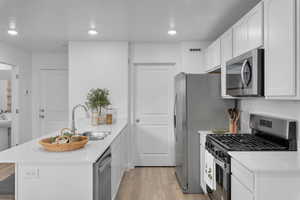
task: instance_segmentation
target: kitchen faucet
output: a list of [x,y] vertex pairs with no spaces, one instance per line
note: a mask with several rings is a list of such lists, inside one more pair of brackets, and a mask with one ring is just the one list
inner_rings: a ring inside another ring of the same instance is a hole
[[72,134],[76,134],[75,118],[75,110],[80,107],[81,107],[85,110],[87,118],[89,117],[89,115],[88,108],[85,106],[81,104],[77,104],[79,105],[74,106],[72,110],[72,125],[71,130]]

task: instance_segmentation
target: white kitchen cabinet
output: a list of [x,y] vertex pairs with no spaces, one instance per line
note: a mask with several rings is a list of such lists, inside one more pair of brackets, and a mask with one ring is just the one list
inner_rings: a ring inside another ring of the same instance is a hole
[[220,40],[221,39],[218,39],[212,43],[207,49],[207,51],[205,55],[206,57],[206,71],[209,72],[213,71],[220,67],[221,63]]
[[232,98],[232,97],[226,94],[226,62],[233,58],[233,40],[232,29],[230,29],[224,33],[220,38],[220,42],[221,62],[221,96],[224,98]]
[[[267,98],[297,99],[299,99],[299,66],[296,62],[296,43],[297,39],[296,20],[297,15],[296,12],[296,0],[265,0],[265,17],[264,21],[265,27],[265,94]],[[298,17],[299,15],[299,8],[298,10]]]
[[231,200],[254,200],[253,194],[233,175],[231,175]]
[[238,56],[247,51],[248,47],[247,27],[247,22],[245,19],[241,19],[238,23],[234,25],[233,30],[233,52],[234,56]]
[[112,160],[111,167],[111,176],[112,196],[114,200],[116,196],[124,173],[127,167],[128,161],[128,153],[127,146],[128,148],[127,142],[128,130],[127,126],[118,136],[113,142],[111,146]]
[[198,132],[200,135],[200,185],[204,192],[205,193],[207,193],[206,188],[206,184],[204,180],[205,166],[205,146],[206,138],[207,134],[214,134],[210,131],[200,131]]
[[261,2],[256,6],[241,19],[233,26],[233,56],[235,57],[244,53],[252,49],[257,48],[263,45],[263,2]]

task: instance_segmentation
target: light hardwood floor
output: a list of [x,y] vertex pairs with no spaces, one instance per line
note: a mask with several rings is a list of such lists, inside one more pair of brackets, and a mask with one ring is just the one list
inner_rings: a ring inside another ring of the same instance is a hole
[[116,200],[209,200],[205,195],[200,195],[196,194],[188,195],[183,194],[178,184],[174,173],[176,169],[169,167],[143,167],[133,169],[128,172],[126,172],[121,183],[119,191]]

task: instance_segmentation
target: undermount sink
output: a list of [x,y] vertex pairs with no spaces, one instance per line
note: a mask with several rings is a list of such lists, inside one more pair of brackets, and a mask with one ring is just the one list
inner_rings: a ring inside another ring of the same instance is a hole
[[103,140],[106,136],[110,135],[111,132],[109,131],[87,131],[81,134],[84,136],[86,136],[90,139],[88,140]]

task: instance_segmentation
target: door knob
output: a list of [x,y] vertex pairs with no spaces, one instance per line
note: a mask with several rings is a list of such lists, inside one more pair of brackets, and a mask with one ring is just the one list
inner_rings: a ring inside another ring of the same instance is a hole
[[45,110],[44,109],[40,109],[40,112],[45,112]]
[[136,123],[139,123],[140,121],[140,119],[136,119]]
[[39,118],[44,119],[46,117],[43,115],[39,115]]

